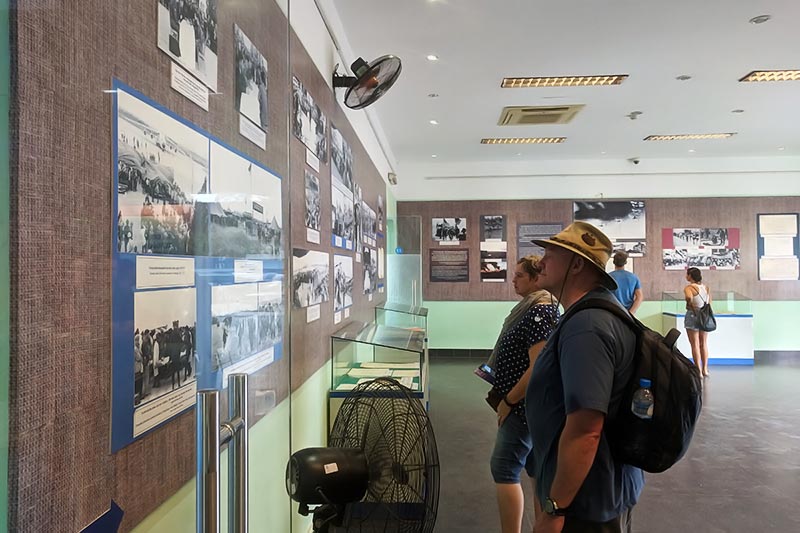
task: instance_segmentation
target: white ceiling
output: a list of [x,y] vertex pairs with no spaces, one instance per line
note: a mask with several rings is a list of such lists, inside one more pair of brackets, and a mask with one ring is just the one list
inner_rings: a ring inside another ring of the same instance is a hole
[[[377,115],[396,160],[400,178],[415,183],[434,176],[474,176],[473,167],[492,170],[491,175],[519,174],[520,167],[545,165],[553,174],[590,163],[616,171],[628,158],[639,157],[643,162],[682,159],[690,167],[697,158],[765,160],[800,157],[800,82],[749,84],[736,81],[753,70],[800,69],[800,0],[557,0],[335,0],[334,5],[351,49],[368,60],[389,52],[403,59],[403,73],[396,86],[371,108]],[[509,105],[555,105],[586,104],[586,108],[568,125],[497,127],[501,107]],[[535,89],[500,89],[503,76],[548,76],[628,73],[629,77],[621,86]],[[492,146],[479,144],[481,137],[511,137],[566,136],[567,142],[557,145]],[[737,132],[733,139],[711,141],[643,142],[648,134]],[[759,25],[749,24],[749,19],[760,14],[772,14],[772,21]],[[632,111],[644,112],[636,121],[625,117]],[[441,57],[436,63],[425,60],[428,53]],[[675,81],[682,73],[693,76],[690,81]],[[743,114],[731,114],[732,109],[745,109]],[[431,118],[440,121],[438,126],[429,125]]]

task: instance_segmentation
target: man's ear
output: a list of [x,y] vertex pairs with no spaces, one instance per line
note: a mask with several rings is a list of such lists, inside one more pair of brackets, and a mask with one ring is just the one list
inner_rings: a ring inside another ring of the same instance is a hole
[[573,260],[571,264],[571,273],[576,275],[581,272],[585,264],[585,260],[582,256],[574,255]]

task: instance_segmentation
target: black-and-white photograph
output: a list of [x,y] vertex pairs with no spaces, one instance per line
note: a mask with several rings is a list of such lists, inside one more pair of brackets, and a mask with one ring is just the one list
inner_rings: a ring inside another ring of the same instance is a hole
[[480,269],[480,278],[482,282],[505,282],[507,279],[507,242],[503,241],[485,241],[480,243],[480,256],[481,260]]
[[373,294],[377,291],[378,266],[377,251],[368,247],[364,247],[363,252],[363,294]]
[[434,241],[451,242],[466,241],[467,237],[467,223],[466,218],[432,218],[432,236]]
[[211,199],[207,204],[211,223],[209,229],[209,252],[211,256],[241,258],[245,257],[282,258],[282,225],[281,180],[266,169],[212,141],[211,150]]
[[354,243],[354,250],[356,253],[356,262],[360,261],[360,257],[362,253],[364,245],[363,238],[364,240],[363,233],[362,215],[363,209],[362,190],[360,186],[354,183],[354,222],[355,230]]
[[334,310],[337,312],[349,307],[353,304],[353,257],[344,255],[334,255]]
[[673,248],[695,248],[706,247],[727,248],[729,244],[728,233],[728,228],[673,228]]
[[612,241],[637,239],[646,240],[645,201],[580,201],[573,204],[574,220],[587,222],[598,228]]
[[627,253],[629,257],[642,257],[646,255],[647,251],[646,241],[642,240],[633,239],[635,240],[619,240],[613,241],[613,249],[615,252],[619,251],[623,251]]
[[235,55],[236,63],[235,86],[235,107],[239,112],[264,131],[268,130],[268,64],[264,57],[236,24],[234,30]]
[[134,293],[134,405],[138,407],[161,397],[196,381],[197,358],[196,349],[196,294],[194,288],[144,291]]
[[332,123],[331,128],[331,170],[333,179],[349,190],[353,191],[353,160],[352,151],[349,145],[340,131]]
[[283,323],[282,286],[280,280],[274,282],[212,286],[211,350],[212,370],[214,372],[250,358],[263,354],[282,340]]
[[362,202],[361,216],[362,236],[364,242],[372,245],[376,245],[377,233],[377,216],[375,211],[371,209],[366,202]]
[[667,249],[663,249],[663,264],[665,270],[683,270],[691,267],[695,267],[701,270],[736,270],[740,268],[740,253],[739,249],[720,248],[704,247],[706,248],[689,248]]
[[506,241],[506,227],[505,216],[501,215],[485,215],[480,217],[481,229],[481,241]]
[[355,237],[356,228],[355,217],[355,210],[352,193],[347,190],[342,188],[334,183],[332,187],[332,232],[334,236],[353,241]]
[[217,70],[218,66],[217,45],[217,8],[218,0],[158,0],[158,47],[212,90],[217,91]]
[[378,223],[378,231],[384,231],[384,224],[385,210],[384,199],[382,195],[378,195],[378,203],[377,207],[378,207],[377,213]]
[[326,136],[327,126],[327,119],[315,102],[311,95],[297,78],[293,76],[293,133],[322,162],[327,161],[327,140]]
[[303,308],[319,304],[329,300],[329,280],[330,258],[328,253],[294,248],[293,253],[292,277],[293,305],[297,308]]
[[117,184],[118,203],[117,224],[117,251],[123,253],[183,255],[194,255],[194,195],[208,191],[208,139],[198,132],[119,88],[116,94],[117,110]]
[[305,223],[306,227],[314,230],[319,231],[321,226],[321,203],[319,179],[314,175],[306,170],[305,175]]

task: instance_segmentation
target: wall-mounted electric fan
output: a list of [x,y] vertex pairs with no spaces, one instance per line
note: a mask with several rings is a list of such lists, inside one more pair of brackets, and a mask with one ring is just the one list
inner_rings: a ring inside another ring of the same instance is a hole
[[287,490],[292,499],[300,503],[299,512],[304,515],[313,514],[313,531],[322,533],[432,533],[436,521],[439,491],[439,461],[433,430],[424,408],[419,400],[412,397],[409,390],[390,378],[380,378],[357,386],[345,399],[335,419],[327,448],[310,448],[299,451],[292,455],[287,466],[286,477]]
[[397,81],[402,69],[402,64],[400,58],[390,55],[385,55],[369,63],[360,58],[352,63],[351,69],[355,76],[342,76],[334,72],[333,77],[333,88],[347,87],[344,102],[346,106],[352,109],[363,109],[376,101]]

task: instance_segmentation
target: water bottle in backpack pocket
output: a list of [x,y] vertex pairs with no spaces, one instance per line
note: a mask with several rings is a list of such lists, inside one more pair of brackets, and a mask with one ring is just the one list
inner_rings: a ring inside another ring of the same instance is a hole
[[631,404],[631,412],[639,418],[647,420],[652,419],[654,410],[654,400],[652,392],[650,389],[651,383],[650,379],[641,378],[639,381],[639,388],[634,394]]

